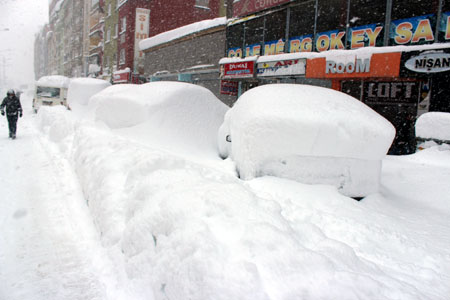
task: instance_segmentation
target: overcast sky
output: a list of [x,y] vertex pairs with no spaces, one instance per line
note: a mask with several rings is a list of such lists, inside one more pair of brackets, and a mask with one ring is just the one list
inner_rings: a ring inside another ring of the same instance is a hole
[[[21,84],[31,84],[34,80],[34,68],[33,64],[34,58],[34,39],[35,35],[44,24],[48,22],[48,6],[49,0],[0,0],[0,88],[4,89],[12,87],[17,87]],[[6,75],[6,80],[2,77]]]

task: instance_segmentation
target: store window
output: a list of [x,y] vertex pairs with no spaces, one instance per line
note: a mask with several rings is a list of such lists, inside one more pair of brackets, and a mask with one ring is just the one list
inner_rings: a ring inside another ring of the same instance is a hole
[[285,9],[280,11],[269,14],[265,16],[265,29],[264,42],[278,41],[280,39],[285,39],[286,31],[287,10]]
[[126,17],[123,17],[121,20],[121,32],[119,33],[122,33],[126,31]]
[[209,0],[196,0],[195,2],[195,6],[200,8],[204,8],[209,9]]
[[250,56],[257,55],[261,54],[261,47],[264,40],[264,17],[260,17],[251,20],[245,23],[245,56]]
[[[227,56],[242,56],[242,52],[242,48],[244,44],[244,25],[243,23],[240,23],[227,27],[227,47],[228,51]],[[235,52],[239,50],[240,48],[241,54],[241,55],[239,55]]]
[[421,0],[392,0],[392,10],[391,14],[392,20],[404,19],[414,17],[421,16],[429,14],[437,14],[439,5],[439,0],[429,0],[425,1]]
[[383,24],[383,26],[385,22],[386,8],[386,1],[360,0],[350,0],[349,23],[349,27],[356,27],[369,24]]
[[291,37],[298,37],[308,35],[312,35],[314,32],[315,8],[315,0],[311,1],[307,1],[297,6],[292,7],[290,10],[290,14],[289,35]]
[[120,50],[120,54],[119,63],[121,65],[125,64],[125,48],[123,48]]
[[346,26],[347,16],[347,12],[348,0],[319,0],[318,3],[317,29],[317,33],[324,32],[334,30],[345,30]]

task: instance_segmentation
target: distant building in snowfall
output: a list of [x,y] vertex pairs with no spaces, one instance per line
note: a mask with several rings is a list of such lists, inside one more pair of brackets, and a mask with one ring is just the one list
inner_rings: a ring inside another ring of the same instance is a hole
[[147,71],[144,67],[144,54],[139,48],[139,42],[149,37],[189,24],[202,20],[215,18],[225,14],[225,7],[224,0],[187,0],[183,1],[175,0],[156,0],[152,1],[144,0],[117,0],[118,20],[118,26],[116,26],[119,32],[117,38],[117,56],[112,58],[116,64],[114,68],[112,82],[117,83],[131,82],[138,83],[146,80],[148,76]]
[[73,77],[85,76],[98,77],[115,82],[136,82],[144,78],[145,73],[142,53],[137,46],[140,40],[193,22],[225,15],[226,11],[225,0],[189,0],[185,1],[171,0],[51,0],[49,7],[49,25],[39,35],[41,39],[46,29],[46,39],[38,41],[36,36],[35,48],[37,59],[36,64],[43,65],[36,70],[36,77],[43,75],[58,74]]

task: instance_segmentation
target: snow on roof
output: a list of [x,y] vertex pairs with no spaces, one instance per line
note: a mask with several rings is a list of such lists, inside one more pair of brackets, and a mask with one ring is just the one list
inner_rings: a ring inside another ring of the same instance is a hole
[[308,59],[325,57],[325,58],[341,62],[351,60],[356,57],[361,59],[364,58],[371,58],[372,54],[379,53],[405,52],[414,51],[439,50],[439,49],[450,48],[450,43],[434,43],[436,44],[413,46],[399,46],[377,47],[367,47],[350,50],[332,50],[321,52],[307,52],[289,53],[273,55],[255,56],[244,58],[235,57],[231,58],[226,57],[220,60],[219,64],[235,63],[255,60],[259,63],[265,62],[297,59],[304,58]]
[[416,136],[422,138],[428,138],[442,140],[450,141],[450,113],[444,112],[429,112],[420,116],[416,122],[415,131],[416,129]]
[[227,20],[226,17],[214,18],[216,19],[205,20],[198,22],[194,23],[165,32],[161,33],[150,38],[145,39],[140,42],[139,46],[141,50],[146,50],[153,47],[163,44],[194,33],[202,31],[219,26],[226,25]]
[[44,76],[39,79],[36,83],[37,86],[49,87],[62,88],[68,88],[70,81],[71,80],[67,77],[59,75],[53,75],[49,76]]
[[252,61],[257,61],[259,57],[257,56],[251,56],[244,58],[234,57],[228,58],[228,57],[220,59],[219,64],[237,63],[241,62]]

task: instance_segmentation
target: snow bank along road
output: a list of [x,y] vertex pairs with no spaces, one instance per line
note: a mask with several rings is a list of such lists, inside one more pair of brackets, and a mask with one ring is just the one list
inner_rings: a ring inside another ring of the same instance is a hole
[[108,286],[109,282],[99,270],[107,268],[101,250],[98,237],[73,172],[69,164],[36,129],[30,112],[26,112],[18,124],[18,136],[16,140],[7,139],[8,132],[6,118],[0,120],[0,300],[44,299],[107,299]]
[[450,185],[446,184],[450,175],[450,149],[435,148],[408,157],[390,157],[384,160],[381,192],[358,202],[343,196],[330,186],[310,186],[287,180],[267,177],[246,181],[238,180],[230,167],[231,161],[190,161],[116,134],[113,130],[75,119],[71,112],[58,108],[41,111],[37,117],[27,114],[19,121],[18,140],[8,140],[5,120],[0,118],[0,300],[37,299],[209,300],[374,299],[426,299],[447,300],[450,293]]

